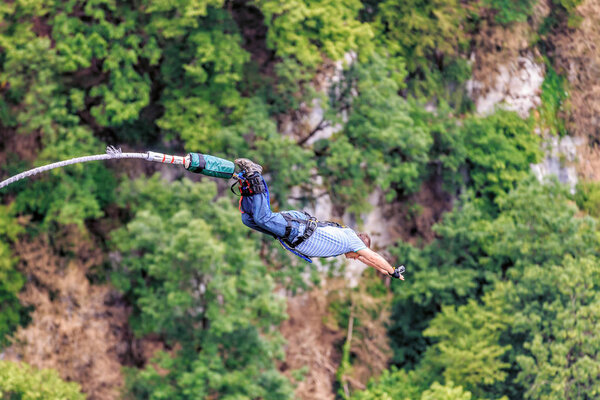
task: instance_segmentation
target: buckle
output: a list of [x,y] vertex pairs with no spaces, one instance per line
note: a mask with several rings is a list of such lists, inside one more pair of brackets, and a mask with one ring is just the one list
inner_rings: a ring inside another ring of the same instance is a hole
[[318,226],[318,221],[314,218],[312,218],[307,221],[306,226],[304,233],[304,235],[309,235],[313,233],[317,228]]

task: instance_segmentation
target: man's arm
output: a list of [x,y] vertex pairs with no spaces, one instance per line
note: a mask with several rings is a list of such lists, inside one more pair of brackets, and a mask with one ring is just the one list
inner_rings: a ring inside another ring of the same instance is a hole
[[[357,252],[358,256],[358,260],[369,266],[373,267],[384,274],[389,275],[393,274],[395,270],[393,266],[388,263],[387,260],[380,255],[369,248],[366,248]],[[400,275],[400,279],[404,280],[404,276]]]

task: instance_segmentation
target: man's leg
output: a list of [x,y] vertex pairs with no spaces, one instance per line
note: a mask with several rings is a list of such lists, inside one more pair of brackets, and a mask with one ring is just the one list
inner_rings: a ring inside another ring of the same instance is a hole
[[242,212],[241,216],[243,224],[252,229],[268,235],[274,236],[275,235],[271,232],[262,228],[256,224],[252,215],[247,212]]
[[[283,216],[279,213],[275,213],[271,211],[267,192],[257,193],[251,195],[243,196],[241,202],[242,220],[244,224],[252,228],[260,231],[264,233],[269,233],[282,238],[285,234],[287,222]],[[254,177],[262,178],[258,173]],[[267,191],[266,183],[263,182]]]
[[[286,232],[287,222],[281,214],[272,212],[270,208],[268,192],[268,188],[262,176],[262,166],[248,159],[243,158],[235,159],[235,164],[242,170],[246,180],[241,182],[242,199],[240,204],[240,208],[243,213],[248,214],[246,217],[242,216],[242,221],[248,226],[263,232],[267,232],[278,237],[284,237]],[[298,233],[295,228],[293,233]]]

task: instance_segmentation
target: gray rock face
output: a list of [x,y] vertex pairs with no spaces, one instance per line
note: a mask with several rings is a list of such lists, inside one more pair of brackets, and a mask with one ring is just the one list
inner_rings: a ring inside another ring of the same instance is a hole
[[[501,107],[518,113],[524,118],[528,117],[530,110],[541,105],[540,94],[545,72],[544,64],[536,64],[533,60],[533,55],[529,54],[524,57],[520,57],[503,65],[498,66],[494,86],[485,90],[482,83],[471,79],[467,83],[467,90],[474,101],[478,114],[485,115],[493,114],[495,107]],[[475,93],[483,93],[479,96]]]
[[531,168],[536,177],[542,182],[551,176],[556,176],[560,182],[569,186],[571,192],[574,193],[578,178],[575,164],[577,160],[577,148],[584,144],[584,140],[580,138],[574,138],[566,136],[561,138],[555,137],[551,137],[546,140],[543,145],[545,154],[544,160],[538,164],[532,164]]
[[[498,66],[494,86],[485,90],[482,83],[473,80],[467,81],[467,88],[476,105],[477,112],[482,115],[489,115],[498,107],[517,112],[522,118],[527,118],[533,109],[541,105],[540,93],[545,74],[544,65],[535,63],[532,54],[528,55]],[[562,138],[552,137],[545,139],[543,147],[545,154],[545,159],[540,163],[531,166],[533,172],[540,181],[544,181],[548,176],[556,176],[560,182],[567,184],[573,192],[578,179],[575,164],[577,156],[577,147],[582,144],[581,140],[567,136]]]

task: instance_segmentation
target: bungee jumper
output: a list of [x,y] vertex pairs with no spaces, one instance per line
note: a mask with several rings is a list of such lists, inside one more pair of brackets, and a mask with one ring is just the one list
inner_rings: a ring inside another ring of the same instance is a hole
[[[150,151],[143,153],[125,153],[115,147],[107,146],[106,154],[86,156],[58,162],[26,171],[0,182],[0,189],[19,180],[53,169],[73,164],[99,160],[118,159],[142,159],[148,161],[184,166],[188,171],[214,177],[229,179],[235,177],[240,188],[240,208],[243,223],[250,228],[274,237],[288,250],[308,262],[312,262],[311,257],[334,257],[344,254],[347,258],[358,260],[388,276],[403,280],[404,265],[394,268],[381,255],[370,249],[371,239],[366,233],[357,233],[352,229],[330,221],[319,221],[308,213],[294,210],[276,213],[271,211],[268,187],[262,175],[262,166],[246,158],[239,158],[234,162],[210,155],[189,152],[186,156],[175,156]],[[241,171],[235,174],[235,164]]]
[[357,233],[352,229],[330,221],[321,222],[306,212],[292,210],[276,213],[271,211],[269,193],[266,182],[262,176],[262,167],[249,159],[239,158],[234,163],[242,170],[237,176],[241,194],[240,203],[240,210],[242,214],[242,222],[247,226],[258,231],[272,236],[279,240],[285,248],[311,263],[310,257],[335,257],[343,254],[346,258],[358,260],[386,275],[403,280],[404,266],[394,267],[388,263],[386,259],[370,248],[371,241],[369,235],[365,233]]

